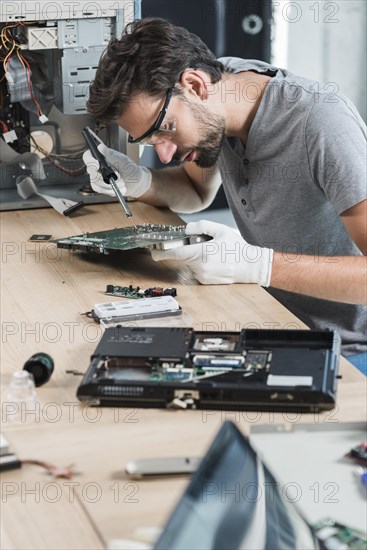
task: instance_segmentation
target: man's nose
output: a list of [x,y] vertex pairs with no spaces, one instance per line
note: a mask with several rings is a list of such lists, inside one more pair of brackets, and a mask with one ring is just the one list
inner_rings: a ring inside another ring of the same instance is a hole
[[177,146],[171,141],[168,140],[154,145],[154,148],[162,163],[167,164],[170,162],[177,149]]

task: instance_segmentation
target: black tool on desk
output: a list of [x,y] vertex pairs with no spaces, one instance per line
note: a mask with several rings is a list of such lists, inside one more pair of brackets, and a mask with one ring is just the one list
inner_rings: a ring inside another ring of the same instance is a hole
[[116,173],[113,169],[108,163],[103,155],[98,149],[98,141],[97,141],[89,127],[85,127],[82,132],[82,133],[91,152],[95,159],[99,161],[100,167],[99,169],[103,177],[103,181],[111,186],[117,197],[127,217],[131,221],[132,225],[136,228],[136,226],[132,219],[132,213],[130,209],[127,204],[125,199],[116,183],[118,177]]
[[26,362],[23,367],[23,370],[30,372],[33,376],[35,382],[35,386],[38,387],[46,383],[50,378],[54,370],[54,362],[51,356],[43,352],[39,352],[31,356]]
[[367,466],[367,442],[365,441],[364,441],[352,448],[346,456],[347,457],[353,460],[357,463],[363,466]]

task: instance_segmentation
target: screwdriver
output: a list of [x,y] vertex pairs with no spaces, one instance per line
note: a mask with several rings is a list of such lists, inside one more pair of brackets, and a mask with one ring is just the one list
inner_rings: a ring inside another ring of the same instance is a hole
[[136,230],[137,228],[132,218],[132,213],[127,203],[116,182],[118,176],[106,160],[102,153],[98,149],[98,143],[89,127],[86,127],[81,131],[91,152],[95,159],[99,161],[100,169],[99,167],[104,183],[111,185],[111,186],[119,201],[128,219]]

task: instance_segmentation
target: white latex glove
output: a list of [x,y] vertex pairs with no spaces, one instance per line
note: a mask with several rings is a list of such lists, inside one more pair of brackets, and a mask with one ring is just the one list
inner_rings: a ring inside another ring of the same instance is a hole
[[[116,172],[118,177],[117,184],[124,196],[137,198],[144,194],[150,188],[152,177],[150,170],[144,166],[139,166],[123,153],[114,150],[107,147],[103,142],[98,145],[98,150],[103,154],[107,161]],[[93,156],[89,149],[83,153],[83,160],[86,165],[92,188],[96,192],[114,196],[114,192],[110,185],[105,183],[99,170],[99,163]]]
[[156,261],[169,259],[182,261],[190,267],[198,281],[203,284],[257,283],[262,286],[266,287],[270,285],[273,253],[272,249],[258,247],[249,244],[239,235],[227,226],[209,221],[204,220],[197,222],[191,222],[186,225],[186,235],[203,234],[213,236],[212,240],[196,244],[182,246],[164,251],[152,250],[152,258]]

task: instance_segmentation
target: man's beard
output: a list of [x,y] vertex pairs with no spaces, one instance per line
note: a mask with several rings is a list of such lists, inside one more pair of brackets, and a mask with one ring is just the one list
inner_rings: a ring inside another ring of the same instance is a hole
[[[208,110],[203,106],[195,104],[186,100],[193,114],[195,119],[200,125],[203,131],[205,137],[200,140],[196,146],[187,149],[187,154],[194,149],[196,153],[196,157],[194,161],[200,168],[209,168],[215,165],[218,159],[225,137],[225,125],[223,117],[208,112]],[[183,156],[182,151],[177,151],[173,158],[173,160],[179,161]]]

